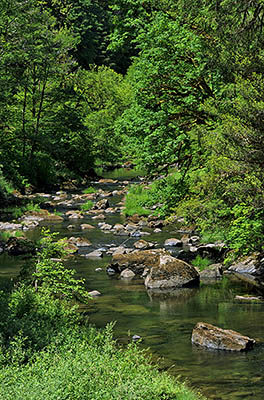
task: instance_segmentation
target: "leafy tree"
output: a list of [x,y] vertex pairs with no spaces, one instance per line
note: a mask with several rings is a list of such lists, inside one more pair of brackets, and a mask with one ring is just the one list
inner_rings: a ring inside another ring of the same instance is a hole
[[52,233],[48,230],[43,229],[40,241],[40,248],[36,256],[36,260],[33,260],[33,265],[27,265],[23,267],[20,274],[22,281],[27,281],[31,282],[37,292],[38,292],[50,295],[56,298],[60,298],[68,301],[74,299],[87,303],[90,297],[84,286],[84,279],[78,279],[75,277],[76,271],[72,269],[65,268],[62,263],[63,262],[53,260],[54,257],[62,257],[69,254],[66,239],[55,240],[57,233]]
[[91,64],[102,65],[110,65],[113,63],[110,52],[107,49],[109,38],[111,22],[110,20],[111,14],[108,5],[108,1],[104,0],[44,0],[44,3],[47,8],[51,10],[52,14],[56,19],[58,26],[70,29],[71,33],[76,37],[78,42],[76,48],[73,52],[74,56],[77,60],[79,65],[88,70]]
[[[40,152],[37,160],[35,154],[40,151],[45,153],[46,147],[51,133],[49,125],[54,106],[60,102],[61,83],[72,66],[72,62],[68,57],[68,52],[74,45],[74,40],[66,30],[58,30],[55,26],[55,20],[50,14],[34,1],[5,0],[1,5],[1,15],[0,19],[2,51],[0,66],[1,73],[0,84],[3,89],[3,94],[8,100],[5,106],[5,116],[1,123],[5,135],[2,135],[0,146],[5,158],[4,169],[5,173],[18,170],[21,175],[29,175],[39,167],[38,162],[42,156]],[[9,90],[5,90],[8,84]]]
[[116,120],[130,104],[131,100],[131,86],[123,77],[107,67],[98,67],[94,67],[89,71],[79,70],[74,79],[74,88],[76,95],[79,99],[79,103],[83,117],[84,115],[83,123],[89,136],[93,138],[93,142],[90,150],[94,159],[102,161],[115,162],[123,157],[121,136],[116,135],[114,128],[114,124]]
[[139,37],[140,55],[135,61],[129,72],[128,76],[134,88],[134,97],[131,108],[124,112],[122,118],[118,121],[117,130],[127,138],[128,148],[138,147],[141,149],[135,153],[140,163],[152,171],[161,166],[176,163],[181,169],[190,166],[192,156],[189,133],[194,125],[204,123],[206,116],[201,107],[203,100],[213,94],[209,78],[206,74],[205,63],[202,58],[200,39],[186,27],[181,25],[178,21],[159,13],[146,34],[142,33]]

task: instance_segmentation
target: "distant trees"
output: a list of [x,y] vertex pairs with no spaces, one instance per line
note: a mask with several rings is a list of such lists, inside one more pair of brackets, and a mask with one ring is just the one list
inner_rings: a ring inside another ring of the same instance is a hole
[[[122,89],[122,77],[105,67],[99,70],[89,65],[97,60],[100,52],[96,46],[103,43],[96,32],[99,28],[95,19],[100,4],[93,4],[87,0],[80,0],[76,2],[62,2],[58,0],[43,2],[28,0],[2,0],[0,7],[0,102],[0,127],[1,131],[0,144],[1,163],[4,175],[21,187],[27,182],[40,186],[56,183],[58,179],[71,171],[81,176],[86,175],[93,166],[96,158],[112,160],[118,145],[114,143],[113,120],[121,113],[128,102],[129,89],[127,85]],[[89,66],[90,71],[80,70],[80,63],[85,66]],[[73,54],[78,55],[79,64],[73,59]],[[81,61],[82,55],[82,48],[86,59]]]

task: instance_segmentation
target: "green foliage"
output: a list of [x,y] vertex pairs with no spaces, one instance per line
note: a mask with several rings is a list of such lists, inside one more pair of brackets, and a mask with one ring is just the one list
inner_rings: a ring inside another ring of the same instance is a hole
[[89,211],[94,205],[94,203],[90,200],[87,201],[83,204],[81,206],[81,210],[84,211]]
[[4,232],[0,232],[0,240],[7,241],[9,238],[14,237],[18,237],[16,238],[23,237],[24,237],[24,233],[21,231],[16,231],[12,232],[8,231],[2,231]]
[[4,366],[9,364],[16,367],[26,362],[36,354],[34,353],[41,350],[53,341],[56,336],[68,331],[78,322],[78,318],[73,307],[71,307],[65,302],[51,298],[49,294],[45,293],[37,293],[34,288],[21,285],[11,293],[1,293],[1,356],[0,364]]
[[87,188],[82,191],[84,194],[92,194],[97,192],[97,188],[96,190],[95,188],[91,186]]
[[147,216],[151,214],[151,211],[144,207],[150,201],[150,197],[149,190],[144,187],[143,185],[138,185],[140,186],[131,186],[125,200],[125,208],[123,212],[125,216],[131,216],[137,214],[141,216]]
[[158,214],[162,217],[168,216],[172,212],[174,211],[177,204],[184,196],[188,187],[186,181],[183,181],[183,175],[179,172],[173,172],[165,177],[157,179],[147,187],[143,185],[132,186],[126,196],[125,207],[124,213],[129,216],[135,214],[144,215],[148,215],[152,212],[147,209],[155,206],[155,211],[152,213]]
[[[2,173],[1,168],[0,169],[0,199],[4,199],[5,198],[9,195],[12,194],[13,190],[14,190],[12,186],[4,177]],[[1,152],[0,154],[1,156]]]
[[197,255],[195,259],[192,261],[192,265],[196,267],[201,271],[202,271],[208,267],[212,262],[211,260],[205,257],[206,258],[203,258],[199,255]]
[[[35,356],[35,360],[19,368],[15,365],[11,365],[1,370],[0,375],[1,384],[0,393],[0,399],[13,400],[22,398],[34,400],[69,399],[105,400],[130,399],[147,400],[145,399],[159,400],[163,399],[194,400],[202,397],[192,392],[184,385],[179,383],[173,378],[164,373],[160,373],[156,367],[149,364],[149,359],[145,352],[138,350],[135,344],[131,344],[125,349],[117,348],[112,338],[111,327],[108,326],[105,331],[90,329],[68,332],[67,337],[63,331],[46,350]],[[21,346],[21,342],[18,342],[18,353]]]
[[[129,105],[131,101],[131,86],[123,77],[107,67],[92,67],[89,71],[79,70],[75,78],[74,87],[75,93],[79,96],[82,109],[82,113],[84,117],[83,121],[89,135],[92,139],[91,151],[94,159],[101,162],[115,162],[122,158],[122,144],[121,137],[115,134],[114,125],[116,120]],[[82,151],[88,151],[85,147]],[[81,145],[83,146],[83,137]]]
[[40,206],[36,203],[31,202],[21,207],[7,207],[2,210],[6,213],[10,213],[11,214],[13,218],[17,219],[27,212],[40,212],[41,210]]
[[0,240],[5,241],[6,241],[10,238],[13,237],[17,237],[17,238],[21,237],[25,237],[24,236],[23,232],[19,231],[4,231],[0,232]]
[[264,250],[264,245],[263,241],[264,233],[264,210],[259,210],[252,206],[250,208],[247,204],[238,204],[233,207],[232,212],[233,218],[231,222],[227,237],[228,242],[231,249],[235,250],[235,254],[247,254],[255,250]]
[[128,76],[134,88],[134,97],[131,108],[124,112],[121,119],[117,121],[116,128],[119,134],[126,134],[129,149],[134,144],[134,153],[138,162],[150,171],[162,166],[177,163],[180,168],[189,168],[192,154],[190,146],[189,132],[195,124],[204,122],[205,116],[201,108],[201,104],[206,97],[212,95],[212,91],[206,80],[205,64],[201,56],[202,48],[199,38],[186,27],[162,13],[158,13],[146,32],[142,32],[137,39],[140,52],[139,56],[134,62],[129,72]]
[[85,280],[76,278],[76,271],[73,269],[65,268],[62,262],[54,261],[52,258],[62,257],[70,253],[69,249],[68,251],[66,239],[54,240],[58,233],[50,233],[50,230],[43,229],[42,233],[42,237],[39,243],[41,247],[36,255],[37,261],[32,265],[25,266],[22,272],[23,279],[30,280],[35,288],[38,292],[50,295],[54,297],[70,301],[74,300],[78,300],[82,302],[87,303],[90,297],[85,289]]

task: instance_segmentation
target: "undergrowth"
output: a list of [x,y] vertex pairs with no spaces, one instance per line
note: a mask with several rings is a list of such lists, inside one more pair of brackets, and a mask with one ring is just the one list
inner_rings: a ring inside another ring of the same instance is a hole
[[54,241],[56,234],[50,234],[46,229],[43,234],[35,262],[28,270],[29,276],[16,283],[12,290],[0,291],[0,324],[1,328],[0,341],[0,400],[129,400],[195,400],[203,398],[167,374],[159,372],[157,367],[152,365],[146,351],[139,350],[136,344],[132,343],[125,347],[119,347],[113,339],[113,324],[108,325],[105,329],[99,330],[88,326],[85,317],[75,312],[78,306],[72,299],[84,294],[84,281],[73,277],[74,272],[64,268],[61,263],[55,263],[49,258],[57,251],[64,252],[63,241]]
[[97,192],[97,188],[96,190],[95,188],[90,186],[90,187],[87,188],[82,191],[84,194],[92,194]]
[[84,211],[89,211],[93,206],[93,202],[90,200],[88,200],[88,201],[81,205],[81,210]]

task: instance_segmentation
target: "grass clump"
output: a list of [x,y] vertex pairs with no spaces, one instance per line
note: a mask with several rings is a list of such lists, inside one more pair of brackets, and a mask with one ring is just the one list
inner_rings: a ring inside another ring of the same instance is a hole
[[212,265],[212,260],[209,259],[205,257],[206,258],[203,258],[199,255],[197,255],[195,259],[192,261],[192,265],[195,267],[196,267],[201,271],[202,271],[207,268],[211,263]]
[[135,186],[131,186],[129,191],[126,197],[125,204],[125,208],[123,212],[126,216],[131,216],[135,214],[137,214],[141,216],[147,216],[151,214],[151,210],[150,210],[145,207],[148,203],[149,205],[150,198],[150,194],[148,189],[145,189],[145,187],[141,185],[138,186],[134,185]]
[[6,231],[0,232],[0,240],[7,241],[9,238],[14,237],[18,238],[23,237],[24,237],[24,233],[23,232],[18,230],[19,231],[9,232],[11,231]]
[[93,202],[90,200],[88,200],[88,201],[81,205],[81,210],[84,211],[89,211],[93,206]]
[[82,191],[84,194],[92,194],[97,192],[97,189],[96,189],[91,186],[87,188]]
[[[151,366],[145,352],[138,349],[135,344],[130,344],[126,349],[118,348],[112,337],[112,328],[109,324],[103,332],[92,328],[85,327],[77,329],[62,329],[46,349],[35,355],[34,360],[19,368],[14,364],[2,369],[0,373],[0,400],[20,400],[21,398],[31,400],[79,399],[86,400],[159,400],[163,399],[180,400],[196,400],[200,397],[192,392],[183,384],[178,383],[174,378],[170,377],[165,373],[160,373],[156,367]],[[19,349],[20,342],[17,343]]]
[[9,214],[13,217],[11,218],[17,219],[21,217],[24,213],[29,212],[40,212],[41,210],[40,206],[36,203],[31,202],[21,207],[7,207],[3,209],[3,211],[5,214]]

